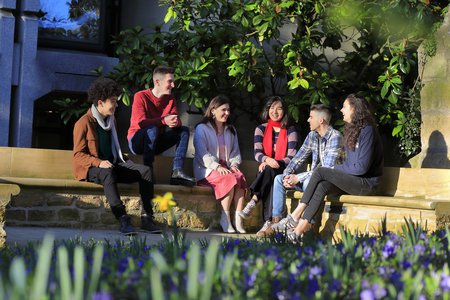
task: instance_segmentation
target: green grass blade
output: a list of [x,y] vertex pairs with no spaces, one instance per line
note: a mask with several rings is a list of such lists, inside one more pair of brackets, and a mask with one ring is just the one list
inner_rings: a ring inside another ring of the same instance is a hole
[[201,299],[206,300],[211,299],[213,283],[214,275],[217,263],[218,252],[219,248],[219,241],[213,240],[207,250],[205,256],[205,282],[202,290]]
[[89,283],[88,292],[86,298],[87,299],[91,299],[97,288],[101,273],[102,259],[103,259],[104,249],[102,245],[97,245],[94,250],[93,257],[93,262],[91,274]]
[[83,295],[84,289],[84,267],[85,259],[84,250],[81,246],[77,246],[74,251],[74,299],[77,300],[82,300],[84,299]]
[[200,269],[200,249],[197,244],[193,244],[189,252],[188,256],[189,260],[188,273],[188,278],[187,291],[188,299],[198,299],[198,294],[199,286],[198,277]]
[[38,260],[31,291],[30,298],[32,300],[40,300],[45,298],[47,288],[49,271],[50,269],[51,258],[53,250],[53,245],[54,239],[52,236],[46,235],[39,250]]
[[71,299],[72,287],[69,269],[69,265],[68,252],[66,248],[65,247],[61,247],[59,248],[58,249],[58,268],[59,272],[60,290],[61,288],[60,295],[61,299]]

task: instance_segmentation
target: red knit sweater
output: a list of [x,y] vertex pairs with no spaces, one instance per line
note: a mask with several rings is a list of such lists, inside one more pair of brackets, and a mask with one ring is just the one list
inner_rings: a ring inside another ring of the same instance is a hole
[[[160,98],[155,97],[150,89],[137,92],[134,96],[131,115],[130,126],[128,132],[127,139],[130,140],[139,129],[146,128],[151,125],[155,125],[160,127],[165,126],[164,117],[168,115],[178,115],[176,101],[173,95],[164,95]],[[179,117],[177,127],[181,126],[181,121]]]

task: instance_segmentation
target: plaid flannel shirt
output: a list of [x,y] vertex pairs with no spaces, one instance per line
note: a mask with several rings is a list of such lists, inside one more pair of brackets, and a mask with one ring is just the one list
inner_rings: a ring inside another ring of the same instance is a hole
[[311,176],[313,171],[319,166],[332,168],[338,160],[342,151],[342,137],[341,133],[330,126],[324,136],[322,137],[315,131],[310,132],[304,141],[301,147],[284,171],[283,175],[295,174],[308,157],[312,154],[312,163],[309,171],[297,174],[297,177],[300,183],[301,183]]

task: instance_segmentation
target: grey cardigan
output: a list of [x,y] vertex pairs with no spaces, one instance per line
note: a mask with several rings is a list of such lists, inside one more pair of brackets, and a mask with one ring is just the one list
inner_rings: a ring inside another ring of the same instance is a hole
[[[205,178],[214,170],[219,166],[219,148],[217,135],[215,130],[209,122],[197,125],[193,141],[195,150],[195,153],[193,163],[194,175],[197,180]],[[227,125],[224,130],[224,134],[226,153],[226,162],[228,167],[238,167],[241,163],[241,157],[238,142],[237,133],[233,134]]]

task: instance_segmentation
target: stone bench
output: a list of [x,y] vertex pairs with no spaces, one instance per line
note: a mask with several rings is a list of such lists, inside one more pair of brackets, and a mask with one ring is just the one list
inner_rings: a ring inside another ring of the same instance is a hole
[[[450,213],[450,169],[410,168],[399,168],[385,167],[383,176],[376,196],[365,196],[343,195],[339,197],[326,197],[323,213],[319,219],[320,228],[316,228],[325,239],[332,236],[336,238],[340,237],[339,229],[341,225],[353,232],[376,234],[385,229],[395,232],[401,231],[406,219],[410,219],[415,222],[430,230],[442,229],[449,223]],[[302,196],[302,192],[294,191],[287,191],[287,203],[288,211],[296,207]]]
[[[0,147],[0,183],[13,185],[17,187],[6,209],[6,225],[11,226],[46,226],[84,228],[104,228],[117,229],[118,225],[103,194],[103,187],[97,184],[77,181],[73,178],[71,162],[72,158],[72,151],[26,148]],[[178,205],[175,209],[179,227],[202,229],[219,229],[218,221],[220,214],[220,207],[211,189],[204,187],[195,187],[173,186],[168,184],[170,176],[172,161],[171,157],[157,156],[154,165],[154,172],[156,180],[155,189],[155,195],[162,195],[166,192],[172,192]],[[134,184],[119,184],[119,189],[121,196],[134,225],[139,227],[141,207],[138,190],[138,183]],[[158,207],[154,206],[155,220],[161,224],[166,224],[170,214],[160,212]],[[241,169],[250,176],[258,169],[255,162],[244,162]],[[256,216],[245,223],[247,228],[255,230],[260,226],[260,219]],[[185,168],[187,172],[192,174],[192,159],[186,159]],[[141,157],[133,155],[132,160],[140,163]]]

